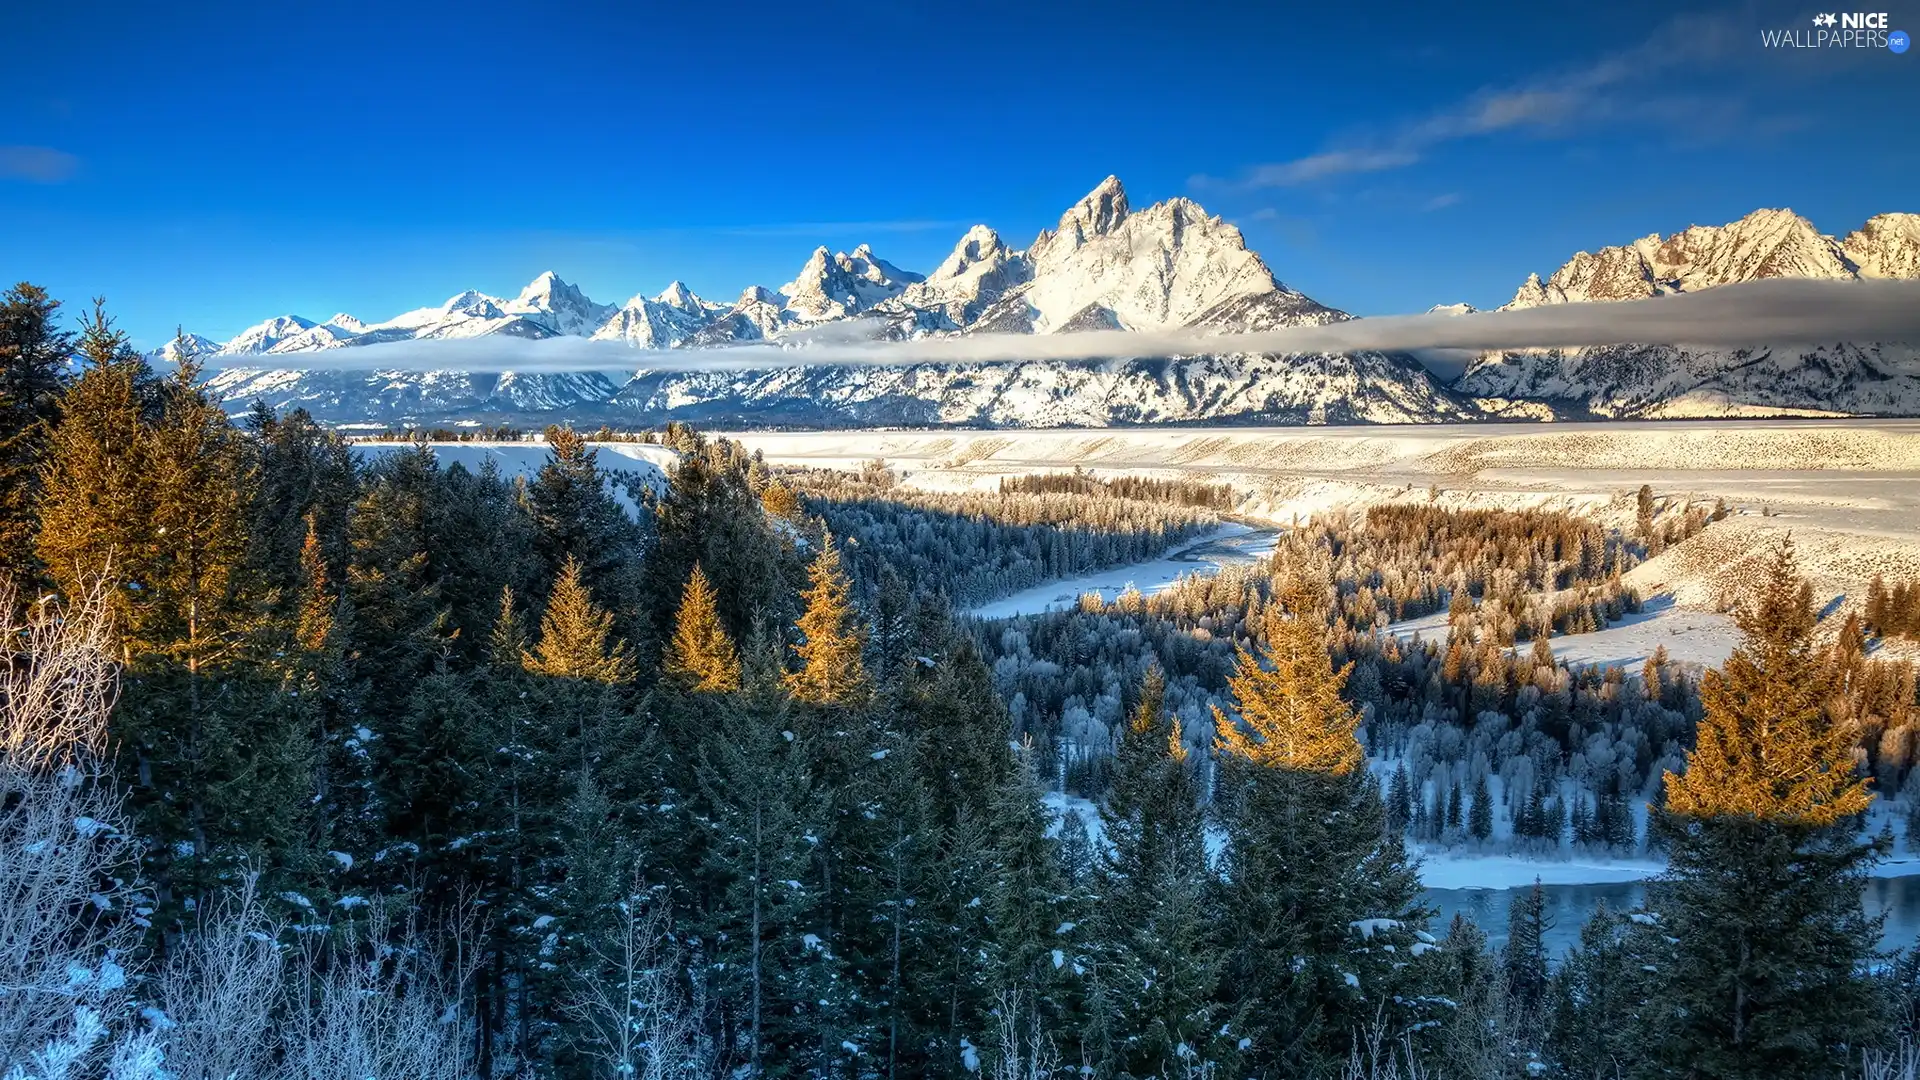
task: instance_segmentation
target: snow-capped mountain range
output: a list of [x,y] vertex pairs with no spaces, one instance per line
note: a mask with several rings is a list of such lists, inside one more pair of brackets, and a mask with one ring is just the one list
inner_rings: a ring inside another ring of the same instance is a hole
[[[1826,345],[1694,350],[1667,345],[1497,352],[1481,356],[1453,383],[1456,389],[1475,396],[1530,399],[1600,416],[1662,417],[1799,413],[1920,414],[1920,349],[1912,343],[1838,342]],[[1762,209],[1721,227],[1695,226],[1669,236],[1649,235],[1630,244],[1577,254],[1544,281],[1531,274],[1503,310],[1565,303],[1634,300],[1768,278],[1920,278],[1920,213],[1880,214],[1840,240],[1825,235],[1792,211]]]
[[[618,307],[596,303],[549,271],[509,300],[473,291],[373,324],[342,313],[318,323],[291,314],[269,319],[221,345],[189,335],[185,345],[219,368],[210,384],[237,412],[260,400],[338,423],[436,423],[483,420],[649,423],[672,417],[720,424],[1090,426],[1159,422],[1420,422],[1501,416],[1624,415],[1772,410],[1920,412],[1920,365],[1906,346],[1838,344],[1820,350],[1695,352],[1659,347],[1495,353],[1474,358],[1458,378],[1443,381],[1411,356],[1388,353],[1206,356],[1124,360],[794,367],[745,372],[651,370],[566,373],[370,372],[328,363],[327,350],[401,340],[576,336],[652,349],[688,349],[771,340],[857,320],[864,336],[903,337],[1187,328],[1233,332],[1330,323],[1351,318],[1282,284],[1235,227],[1181,197],[1134,211],[1119,180],[1110,176],[1021,250],[983,224],[968,230],[941,265],[924,275],[901,269],[862,245],[850,253],[816,249],[793,279],[775,290],[752,285],[729,305],[702,299],[677,281],[655,297],[636,296]],[[1886,214],[1837,242],[1789,211],[1762,210],[1725,227],[1701,227],[1576,256],[1544,281],[1530,276],[1509,306],[1631,299],[1766,277],[1920,277],[1920,215]],[[1465,304],[1434,309],[1464,315]]]

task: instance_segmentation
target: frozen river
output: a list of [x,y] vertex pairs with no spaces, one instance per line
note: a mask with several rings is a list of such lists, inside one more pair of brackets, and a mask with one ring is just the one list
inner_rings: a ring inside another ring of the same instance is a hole
[[1008,618],[1076,607],[1082,594],[1098,592],[1104,601],[1110,601],[1131,587],[1148,596],[1164,590],[1186,575],[1217,573],[1225,565],[1252,563],[1273,553],[1279,530],[1232,521],[1158,559],[1116,567],[1034,587],[968,610],[965,614],[988,619]]
[[[1633,909],[1645,900],[1645,885],[1639,882],[1542,885],[1550,926],[1546,938],[1549,950],[1557,956],[1577,943],[1582,924],[1603,900],[1615,912]],[[1886,914],[1882,947],[1890,949],[1912,947],[1920,937],[1920,876],[1870,878],[1864,890],[1863,901],[1870,914]],[[1522,894],[1520,889],[1427,889],[1427,902],[1440,912],[1432,924],[1436,935],[1443,935],[1454,914],[1464,914],[1486,932],[1495,947],[1505,942],[1508,912],[1514,900]]]

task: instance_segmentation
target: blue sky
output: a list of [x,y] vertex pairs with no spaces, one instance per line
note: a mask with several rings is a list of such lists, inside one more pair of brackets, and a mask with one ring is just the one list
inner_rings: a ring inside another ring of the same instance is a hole
[[[1107,174],[1119,174],[1136,205],[1183,194],[1237,223],[1282,279],[1324,302],[1362,314],[1404,313],[1442,302],[1502,303],[1529,271],[1548,272],[1573,251],[1733,218],[1759,206],[1789,206],[1837,233],[1882,210],[1920,210],[1920,53],[1762,50],[1760,28],[1807,25],[1816,8],[1802,4],[1672,5],[1210,4],[638,4],[107,4],[71,0],[12,23],[0,79],[0,279],[41,282],[75,307],[97,293],[142,344],[158,344],[179,325],[221,340],[272,314],[388,316],[473,288],[508,295],[549,267],[606,303],[682,279],[703,295],[729,299],[748,283],[782,284],[818,243],[845,250],[863,241],[907,268],[930,270],[969,224],[984,221],[1022,245]],[[1890,21],[1920,31],[1920,7]]]

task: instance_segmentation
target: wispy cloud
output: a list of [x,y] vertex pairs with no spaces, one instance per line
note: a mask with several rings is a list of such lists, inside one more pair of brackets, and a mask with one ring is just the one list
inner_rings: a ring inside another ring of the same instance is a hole
[[79,169],[80,159],[71,154],[51,147],[19,145],[0,146],[0,178],[16,179],[45,184],[60,183],[72,177]]
[[617,343],[564,337],[540,340],[499,337],[446,341],[397,342],[229,365],[233,367],[303,367],[311,370],[558,371],[581,370],[725,371],[782,369],[828,365],[905,366],[922,363],[978,364],[1242,353],[1285,354],[1342,353],[1381,350],[1565,348],[1631,343],[1731,347],[1848,341],[1920,342],[1920,281],[1829,281],[1774,279],[1631,302],[1569,304],[1459,316],[1435,314],[1365,318],[1326,325],[1220,335],[1190,328],[1143,332],[1113,331],[1043,335],[988,334],[900,341],[864,339],[885,329],[881,322],[837,324],[800,340],[699,350],[633,350]]
[[1464,199],[1460,192],[1447,192],[1430,197],[1422,206],[1422,211],[1429,212],[1441,210],[1458,204]]
[[1640,44],[1578,68],[1503,87],[1489,87],[1427,115],[1402,122],[1384,135],[1353,140],[1292,160],[1252,166],[1233,179],[1193,176],[1194,186],[1251,189],[1300,186],[1340,176],[1397,169],[1411,165],[1442,144],[1516,130],[1551,130],[1583,123],[1631,117],[1686,120],[1699,119],[1699,102],[1676,103],[1645,94],[1641,88],[1655,84],[1652,78],[1683,64],[1695,68],[1725,56],[1736,31],[1730,20],[1719,16],[1683,16],[1665,25]]

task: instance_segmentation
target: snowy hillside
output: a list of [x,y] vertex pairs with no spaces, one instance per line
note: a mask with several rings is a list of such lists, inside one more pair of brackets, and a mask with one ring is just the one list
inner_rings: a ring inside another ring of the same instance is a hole
[[[1811,413],[1920,414],[1920,350],[1909,344],[1836,343],[1712,350],[1660,345],[1492,352],[1475,360],[1454,385],[1465,394],[1546,401],[1598,415],[1660,417]],[[1881,214],[1841,240],[1826,236],[1791,210],[1759,210],[1723,227],[1694,226],[1664,239],[1654,234],[1625,245],[1578,253],[1545,280],[1531,274],[1503,311],[1566,303],[1623,301],[1695,291],[1732,283],[1784,277],[1836,280],[1920,276],[1920,214]]]
[[[592,443],[609,492],[631,515],[640,512],[634,494],[643,488],[657,493],[665,488],[668,472],[678,461],[678,455],[664,446],[627,442]],[[425,444],[441,467],[459,466],[476,473],[490,467],[506,477],[533,478],[547,463],[550,455],[546,444],[536,441],[517,442],[446,442]],[[406,442],[353,442],[352,452],[363,461],[370,461],[387,454],[415,450],[416,444]]]
[[[335,422],[426,423],[467,420],[644,424],[671,418],[741,425],[865,426],[874,425],[1108,426],[1147,423],[1424,423],[1488,418],[1920,412],[1920,353],[1910,346],[1835,343],[1814,348],[1717,350],[1638,346],[1413,357],[1390,353],[1114,358],[891,367],[815,366],[741,372],[627,369],[591,372],[483,374],[464,370],[368,372],[329,362],[331,350],[396,341],[580,337],[650,349],[694,349],[790,339],[836,323],[874,339],[1190,328],[1222,334],[1334,323],[1351,317],[1282,284],[1237,228],[1181,197],[1134,210],[1119,179],[1108,177],[1021,250],[983,224],[968,230],[931,274],[905,271],[862,244],[849,253],[819,247],[779,290],[750,285],[730,304],[704,300],[676,281],[658,295],[607,306],[547,271],[509,300],[472,290],[374,324],[341,313],[321,324],[292,314],[268,319],[221,345],[190,336],[189,345],[217,372],[212,385],[236,412],[259,400]],[[1506,309],[1645,298],[1770,277],[1910,277],[1920,274],[1920,215],[1885,213],[1838,241],[1787,210],[1761,210],[1722,228],[1697,227],[1576,256],[1547,278],[1529,277]],[[1465,304],[1433,310],[1469,314]]]

